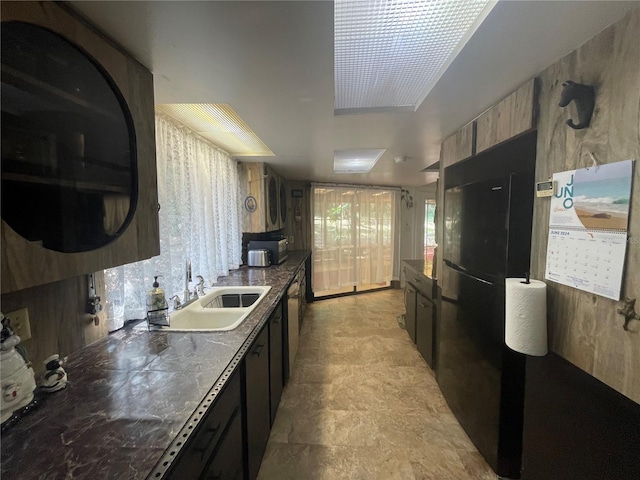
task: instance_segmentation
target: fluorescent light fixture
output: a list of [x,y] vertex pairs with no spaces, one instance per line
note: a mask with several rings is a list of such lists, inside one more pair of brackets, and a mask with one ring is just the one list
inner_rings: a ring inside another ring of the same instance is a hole
[[338,150],[334,151],[334,173],[365,173],[369,172],[387,149],[361,149],[359,150]]
[[415,111],[461,49],[497,2],[493,0],[334,0],[334,49],[335,103],[335,114],[363,113],[374,111]]
[[157,110],[166,114],[226,151],[233,156],[249,157],[256,156],[275,156],[274,154],[228,104],[164,104],[155,106]]

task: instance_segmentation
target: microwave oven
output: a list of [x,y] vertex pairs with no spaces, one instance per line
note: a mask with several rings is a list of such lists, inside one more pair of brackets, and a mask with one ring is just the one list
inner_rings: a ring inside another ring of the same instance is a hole
[[286,260],[288,253],[288,243],[286,239],[279,240],[250,240],[248,246],[248,250],[266,249],[270,252],[272,264],[281,264]]

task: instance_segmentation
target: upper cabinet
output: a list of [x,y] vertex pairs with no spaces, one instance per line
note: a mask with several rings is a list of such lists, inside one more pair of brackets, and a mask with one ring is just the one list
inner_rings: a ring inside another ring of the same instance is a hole
[[537,93],[536,82],[535,78],[528,81],[498,103],[487,110],[475,119],[444,140],[441,146],[440,164],[443,169],[456,163],[467,159],[501,143],[534,129],[536,125],[537,102],[536,98]]
[[51,2],[2,2],[2,79],[2,294],[151,257],[159,253],[158,210],[156,177],[153,84],[151,73],[65,8]]
[[471,122],[457,131],[457,132],[449,137],[442,143],[441,150],[442,165],[445,168],[457,162],[468,158],[475,154],[475,123]]
[[536,84],[535,79],[531,79],[491,108],[485,112],[476,119],[477,128],[476,145],[476,154],[512,138],[535,128],[536,114]]
[[241,200],[243,205],[242,230],[246,233],[258,233],[275,231],[284,228],[287,215],[287,199],[284,179],[266,164],[261,162],[246,163],[242,162],[239,166]]

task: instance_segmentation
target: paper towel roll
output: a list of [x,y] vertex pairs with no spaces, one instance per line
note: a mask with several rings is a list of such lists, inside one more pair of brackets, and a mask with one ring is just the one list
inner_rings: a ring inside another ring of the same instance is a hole
[[544,281],[532,280],[527,285],[524,278],[506,278],[505,283],[506,288],[505,297],[505,342],[511,349],[524,354],[538,356],[546,355],[547,351],[546,287]]

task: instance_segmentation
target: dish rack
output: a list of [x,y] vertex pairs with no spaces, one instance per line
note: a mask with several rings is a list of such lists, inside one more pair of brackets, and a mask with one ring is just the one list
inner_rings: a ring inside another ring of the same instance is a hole
[[168,305],[165,300],[164,308],[152,310],[148,310],[146,318],[147,322],[148,329],[150,330],[152,325],[153,326],[170,327],[170,318]]

